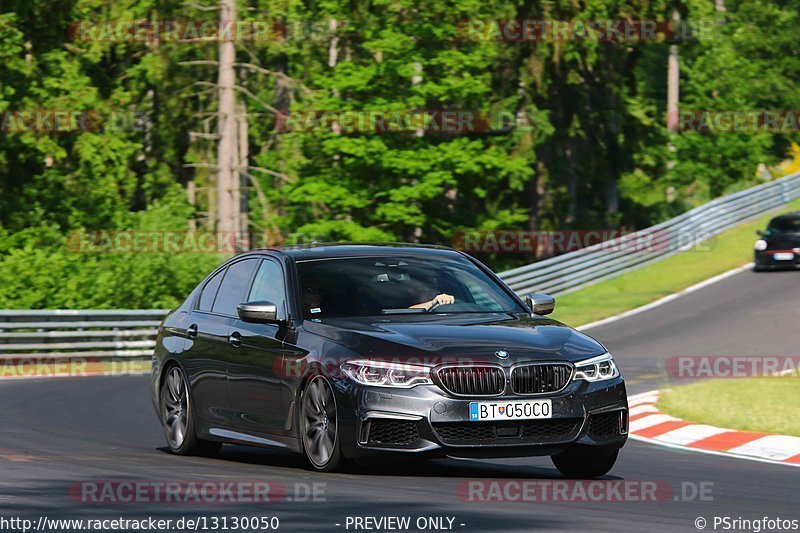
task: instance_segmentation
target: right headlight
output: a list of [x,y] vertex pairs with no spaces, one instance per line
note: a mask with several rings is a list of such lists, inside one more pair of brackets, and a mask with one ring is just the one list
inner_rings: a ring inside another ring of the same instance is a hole
[[610,352],[605,354],[575,363],[576,368],[575,379],[581,379],[592,382],[601,381],[616,378],[621,374]]
[[763,251],[767,249],[768,245],[768,244],[765,240],[761,239],[760,239],[756,241],[754,245],[754,249],[757,251]]
[[409,388],[419,385],[429,385],[433,384],[431,377],[431,368],[423,365],[403,364],[366,360],[350,360],[341,365],[342,371],[351,379],[363,385],[404,388]]

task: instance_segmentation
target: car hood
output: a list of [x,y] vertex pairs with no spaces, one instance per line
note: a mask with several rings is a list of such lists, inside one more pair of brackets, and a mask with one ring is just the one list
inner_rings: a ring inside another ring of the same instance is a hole
[[[604,346],[592,338],[554,320],[533,315],[486,314],[476,315],[426,315],[402,317],[404,319],[366,318],[328,319],[304,322],[304,329],[329,339],[365,357],[399,361],[423,360],[433,364],[468,358],[475,361],[512,364],[523,361],[540,360],[565,360],[573,362],[599,355],[605,352]],[[495,355],[499,351],[507,351],[508,357],[501,359]]]

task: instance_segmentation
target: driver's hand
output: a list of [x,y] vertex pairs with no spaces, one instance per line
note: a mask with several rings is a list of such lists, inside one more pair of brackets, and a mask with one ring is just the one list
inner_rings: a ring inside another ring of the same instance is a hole
[[455,299],[452,295],[441,293],[443,294],[439,294],[429,302],[427,308],[429,309],[435,305],[446,305],[455,303]]

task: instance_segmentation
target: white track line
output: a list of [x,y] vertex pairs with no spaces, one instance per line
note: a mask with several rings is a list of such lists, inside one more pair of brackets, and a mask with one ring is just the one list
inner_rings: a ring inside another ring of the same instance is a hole
[[653,438],[657,441],[662,442],[666,442],[678,445],[685,445],[719,434],[728,432],[729,430],[712,426],[699,424],[693,424],[664,433]]
[[631,439],[656,445],[690,452],[694,452],[739,459],[759,462],[792,467],[800,467],[800,464],[795,464],[752,456],[742,455],[735,455],[727,452],[699,449],[701,448],[689,448],[683,445],[678,444],[674,444],[656,440],[650,438],[640,437],[632,434],[628,437]]
[[632,433],[666,422],[680,421],[682,420],[660,412],[659,413],[655,413],[630,422],[629,427],[629,431]]
[[651,404],[641,404],[629,408],[629,415],[633,416],[649,412],[651,413],[655,413],[659,412],[655,405]]
[[797,455],[800,448],[800,437],[780,435],[768,435],[729,450],[730,453],[741,455],[752,455],[777,460],[784,460]]

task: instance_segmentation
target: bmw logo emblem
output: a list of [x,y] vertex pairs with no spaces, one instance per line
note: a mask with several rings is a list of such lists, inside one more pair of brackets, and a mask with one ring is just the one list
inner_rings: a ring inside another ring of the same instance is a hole
[[506,359],[509,357],[509,353],[508,352],[503,350],[500,350],[495,352],[496,357],[500,358],[501,359]]

